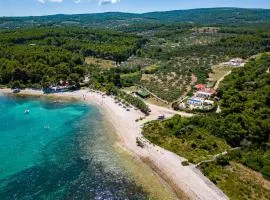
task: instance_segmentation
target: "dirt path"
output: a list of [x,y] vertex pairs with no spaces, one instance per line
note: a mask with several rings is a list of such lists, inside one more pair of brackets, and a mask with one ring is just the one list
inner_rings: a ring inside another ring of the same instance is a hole
[[206,160],[200,162],[195,165],[197,167],[204,163],[213,162],[217,160],[217,158],[223,155],[225,155],[232,151],[237,150],[238,150],[242,147],[237,147],[233,148],[229,150],[227,150],[221,153],[217,154],[212,157],[212,159]]
[[165,115],[165,118],[169,118],[173,116],[174,115],[179,115],[183,117],[191,117],[195,115],[191,113],[182,112],[173,110],[174,109],[170,109],[168,108],[162,107],[148,103],[147,104],[151,110],[151,113],[149,117],[147,118],[154,118],[151,120],[156,120],[158,116],[163,115]]
[[232,71],[230,71],[228,72],[218,80],[217,81],[214,87],[215,91],[216,90],[218,89],[221,82],[223,81],[226,76],[230,75]]

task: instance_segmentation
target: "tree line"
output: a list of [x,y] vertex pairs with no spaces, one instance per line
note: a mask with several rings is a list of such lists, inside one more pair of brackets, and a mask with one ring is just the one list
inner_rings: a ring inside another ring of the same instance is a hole
[[13,85],[14,82],[24,87],[43,87],[54,83],[55,85],[60,80],[75,83],[79,83],[87,72],[84,60],[84,56],[92,56],[110,59],[120,63],[125,60],[130,56],[145,42],[142,38],[129,34],[79,28],[70,28],[56,28],[52,29],[38,28],[14,30],[0,31],[0,84]]

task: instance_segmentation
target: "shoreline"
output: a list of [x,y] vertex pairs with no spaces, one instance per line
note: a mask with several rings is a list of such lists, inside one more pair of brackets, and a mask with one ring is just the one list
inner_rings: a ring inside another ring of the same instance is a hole
[[[178,112],[150,104],[148,104],[152,112],[143,121],[135,122],[135,120],[141,117],[145,117],[145,115],[139,111],[132,109],[128,111],[114,102],[114,99],[110,96],[104,96],[100,93],[94,92],[90,92],[86,90],[81,90],[73,92],[60,93],[45,95],[42,91],[26,89],[21,91],[18,95],[59,98],[79,100],[88,104],[97,106],[114,128],[118,138],[115,145],[120,148],[152,169],[155,174],[156,174],[169,185],[179,199],[200,199],[204,200],[213,199],[224,200],[229,198],[202,174],[194,165],[184,166],[181,163],[187,159],[180,157],[173,153],[152,144],[146,141],[141,133],[142,127],[144,123],[157,119],[159,115],[163,114],[167,117],[171,117],[176,114],[179,114],[185,117],[191,117],[193,114]],[[145,147],[143,148],[137,146],[136,142],[136,138],[142,138],[145,143]],[[0,89],[0,92],[6,94],[12,94],[12,90],[8,89]]]

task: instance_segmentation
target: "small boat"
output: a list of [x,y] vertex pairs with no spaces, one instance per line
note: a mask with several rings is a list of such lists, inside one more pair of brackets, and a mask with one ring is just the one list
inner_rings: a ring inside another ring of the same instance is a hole
[[30,112],[30,110],[29,109],[25,109],[24,113],[27,114],[31,113]]
[[51,128],[49,127],[51,126],[48,125],[44,126],[44,128],[45,129],[49,130]]
[[17,94],[15,93],[20,93],[20,89],[18,88],[15,88],[13,91],[13,93]]

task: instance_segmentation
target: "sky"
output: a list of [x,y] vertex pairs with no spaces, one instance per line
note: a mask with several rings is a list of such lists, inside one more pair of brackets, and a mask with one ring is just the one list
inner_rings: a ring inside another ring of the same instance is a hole
[[266,8],[270,9],[270,0],[0,0],[0,16],[35,16],[57,14],[72,14],[89,13],[112,12],[117,11],[122,12],[141,13],[154,11],[177,10],[198,8],[221,7],[230,7],[253,8]]

